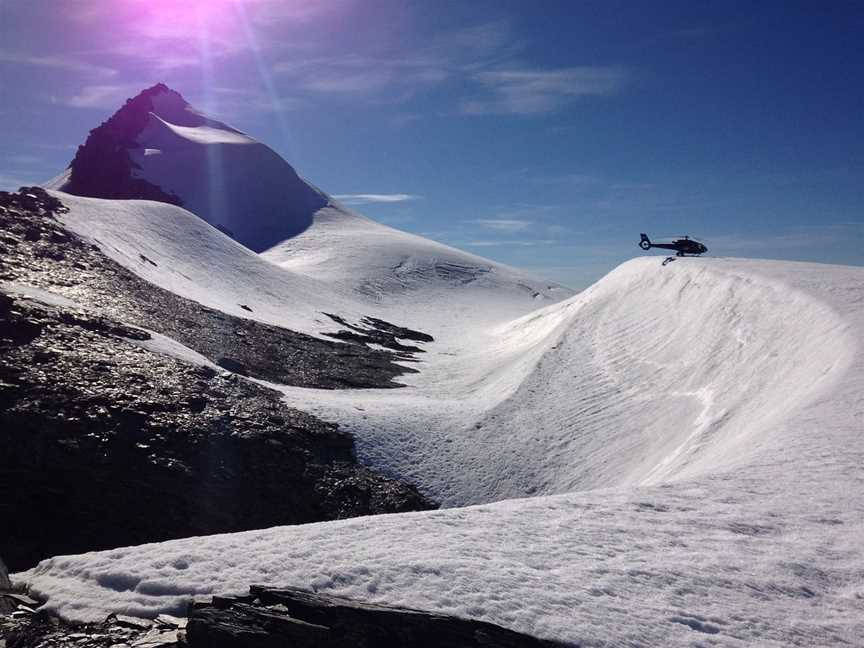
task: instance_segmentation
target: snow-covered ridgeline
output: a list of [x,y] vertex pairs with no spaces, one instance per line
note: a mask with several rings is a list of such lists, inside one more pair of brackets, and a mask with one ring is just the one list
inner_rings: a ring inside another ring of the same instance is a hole
[[579,295],[490,330],[472,331],[465,321],[460,335],[441,342],[453,355],[432,354],[421,374],[405,380],[415,388],[412,392],[339,394],[284,388],[289,400],[344,425],[356,435],[363,460],[406,478],[448,505],[482,503],[506,498],[628,485],[650,484],[727,468],[748,460],[772,442],[778,423],[794,417],[797,409],[820,394],[850,360],[855,338],[846,319],[819,298],[823,288],[801,290],[802,277],[817,278],[832,271],[830,266],[716,259],[688,259],[662,267],[657,257],[631,260]]
[[[720,644],[797,645],[854,644],[863,636],[864,456],[864,355],[864,271],[856,268],[731,260],[685,260],[661,267],[655,257],[627,263],[581,296],[502,327],[486,346],[467,359],[433,361],[412,390],[402,391],[403,422],[411,420],[425,398],[430,412],[443,406],[483,414],[484,444],[466,430],[450,429],[450,471],[441,475],[463,499],[504,496],[529,484],[555,492],[570,487],[592,490],[426,513],[378,517],[185,540],[49,560],[22,576],[66,616],[95,619],[111,611],[150,613],[177,610],[191,593],[242,592],[251,582],[325,589],[353,597],[474,616],[527,632],[594,645],[689,645],[710,635]],[[388,419],[386,403],[363,391],[353,394],[356,416],[383,417],[356,431],[364,434]],[[512,355],[484,385],[482,358],[492,367],[504,350]],[[345,395],[331,394],[334,400],[317,404],[347,416]],[[394,427],[366,443],[385,449]],[[390,449],[418,450],[405,438],[388,442]],[[439,422],[423,422],[428,434],[440,439]],[[477,480],[484,484],[480,492],[459,489]],[[431,452],[413,458],[420,464],[432,462]],[[519,365],[520,340],[527,359]]]
[[[293,329],[315,333],[335,328],[320,311],[341,312],[357,317],[359,305],[348,294],[317,280],[276,267],[185,209],[168,204],[149,201],[94,199],[53,192],[70,209],[62,218],[67,228],[98,245],[107,256],[154,284],[182,296],[233,315],[250,318]],[[251,312],[241,308],[241,304],[252,308]]]
[[[395,230],[333,206],[319,211],[323,222],[339,221],[336,230],[315,223],[291,245],[277,246],[270,254],[257,255],[182,207],[150,201],[93,199],[52,191],[70,210],[61,217],[69,229],[98,245],[106,255],[156,285],[221,311],[313,334],[334,330],[334,323],[321,313],[338,313],[354,321],[365,315],[376,315],[435,334],[440,331],[464,329],[466,323],[475,328],[496,324],[572,294],[568,289],[541,282],[510,268],[420,237]],[[386,287],[386,294],[372,286]],[[252,311],[239,307],[245,303]]]
[[462,326],[462,319],[468,319],[473,327],[505,321],[572,295],[572,291],[557,284],[534,277],[524,271],[412,234],[386,226],[364,217],[335,202],[316,212],[311,226],[299,235],[283,241],[262,253],[262,257],[292,272],[321,280],[337,289],[351,292],[364,302],[386,310],[411,325],[441,327]]

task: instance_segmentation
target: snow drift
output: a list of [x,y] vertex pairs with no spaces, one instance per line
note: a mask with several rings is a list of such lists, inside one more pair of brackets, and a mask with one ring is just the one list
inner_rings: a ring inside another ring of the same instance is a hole
[[[366,443],[368,456],[460,504],[532,494],[541,496],[436,512],[377,517],[184,540],[48,560],[22,576],[36,592],[49,597],[48,606],[74,618],[97,618],[115,610],[147,615],[180,609],[188,595],[243,591],[252,583],[300,586],[353,597],[477,617],[526,632],[591,645],[689,645],[709,636],[721,644],[798,645],[855,644],[864,631],[861,614],[864,529],[864,437],[863,270],[854,267],[689,258],[662,267],[657,257],[626,263],[583,294],[492,329],[445,342],[464,356],[436,356],[407,393],[307,394],[308,404],[339,418]],[[286,390],[295,404],[302,390]],[[447,410],[430,421],[420,416]]]

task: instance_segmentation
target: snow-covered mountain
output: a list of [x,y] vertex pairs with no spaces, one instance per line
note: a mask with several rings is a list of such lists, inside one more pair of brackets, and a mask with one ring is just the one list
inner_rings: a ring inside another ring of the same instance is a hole
[[314,211],[328,203],[327,197],[298,176],[292,167],[271,149],[227,125],[204,116],[189,105],[177,92],[159,84],[132,98],[105,123],[93,130],[66,172],[46,186],[82,196],[131,199],[138,198],[155,199],[182,205],[208,222],[221,228],[249,248],[260,251],[302,231],[311,224]]
[[[253,251],[299,275],[326,282],[338,291],[355,293],[360,300],[391,302],[419,290],[425,295],[410,301],[415,305],[437,299],[474,302],[481,301],[514,314],[570,296],[572,291],[487,259],[385,226],[347,209],[297,175],[294,169],[270,148],[227,125],[207,117],[190,106],[178,93],[160,84],[141,92],[91,133],[66,172],[45,185],[50,189],[93,198],[157,200],[182,206]],[[207,236],[220,243],[206,244],[221,249],[225,242],[188,222],[194,231],[171,231],[175,248]],[[122,212],[116,203],[80,210],[105,237],[110,234],[92,221],[92,213]],[[124,230],[140,228],[122,217],[117,236],[135,235]],[[193,266],[212,262],[181,251],[177,256],[188,256]],[[107,216],[106,227],[118,220]],[[326,291],[317,291],[326,301]],[[149,234],[160,236],[158,228]]]
[[[112,119],[134,123],[134,137],[122,141],[130,172],[117,184],[143,200],[72,196],[62,190],[79,190],[76,163],[51,194],[70,209],[56,217],[69,229],[145,280],[222,313],[322,337],[333,324],[325,312],[355,323],[370,316],[433,334],[404,389],[324,390],[273,384],[291,405],[341,425],[355,437],[361,462],[414,485],[449,508],[180,540],[51,559],[18,576],[54,610],[74,619],[98,619],[113,611],[142,615],[180,612],[191,595],[245,592],[251,583],[293,586],[488,620],[520,631],[586,646],[663,645],[861,645],[864,549],[864,269],[840,266],[715,258],[633,259],[578,295],[496,263],[376,223],[352,212],[298,178],[291,191],[311,198],[298,212],[264,217],[250,205],[249,191],[278,208],[267,173],[253,191],[238,179],[259,163],[296,178],[248,137],[194,112],[174,93],[157,85]],[[211,364],[176,341],[160,350],[192,363]],[[197,164],[192,182],[169,170]],[[235,241],[206,222],[231,230]],[[207,211],[219,202],[231,209]]]

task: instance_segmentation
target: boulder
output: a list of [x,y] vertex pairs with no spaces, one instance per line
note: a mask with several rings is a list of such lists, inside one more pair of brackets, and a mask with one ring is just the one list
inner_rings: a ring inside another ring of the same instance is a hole
[[357,648],[383,646],[390,648],[551,648],[563,644],[526,635],[486,622],[406,608],[390,607],[308,592],[299,589],[253,586],[246,597],[215,597],[211,603],[195,603],[190,607],[186,641],[191,648],[275,648],[285,646],[296,648]]
[[11,598],[7,598],[4,594],[11,589],[11,585],[6,567],[1,558],[0,561],[0,615],[8,614],[15,610],[18,604]]

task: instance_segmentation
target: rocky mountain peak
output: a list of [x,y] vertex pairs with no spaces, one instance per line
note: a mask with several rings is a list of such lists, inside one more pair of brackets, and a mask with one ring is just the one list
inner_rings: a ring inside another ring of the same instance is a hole
[[85,143],[79,146],[75,156],[70,165],[70,176],[64,191],[77,195],[117,199],[149,199],[179,205],[183,203],[174,193],[169,193],[144,179],[135,177],[133,171],[138,167],[129,154],[130,149],[138,148],[137,138],[148,122],[149,116],[155,110],[154,99],[167,94],[174,102],[178,100],[186,105],[181,95],[162,83],[158,83],[126,101],[125,105],[99,126],[91,131]]

